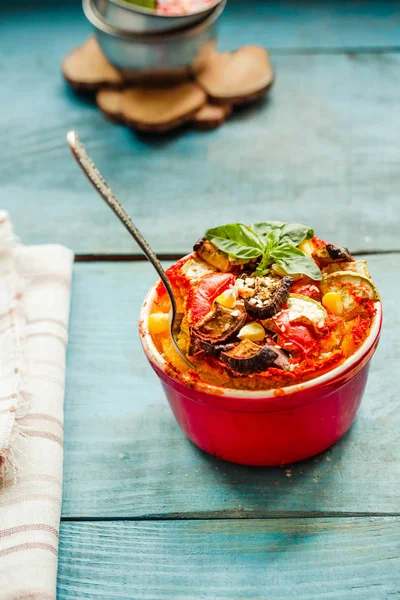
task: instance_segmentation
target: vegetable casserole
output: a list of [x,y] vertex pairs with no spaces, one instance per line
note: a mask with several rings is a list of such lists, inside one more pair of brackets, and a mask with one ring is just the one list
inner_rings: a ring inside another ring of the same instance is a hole
[[251,390],[278,389],[308,380],[332,369],[354,353],[367,337],[379,300],[379,294],[369,274],[366,261],[354,259],[347,249],[319,239],[309,227],[296,223],[268,221],[248,226],[236,223],[209,229],[195,245],[192,253],[178,261],[166,270],[177,300],[179,313],[179,344],[197,370],[189,371],[173,346],[169,331],[169,299],[163,284],[159,283],[148,326],[156,347],[178,376],[182,374],[222,387]]

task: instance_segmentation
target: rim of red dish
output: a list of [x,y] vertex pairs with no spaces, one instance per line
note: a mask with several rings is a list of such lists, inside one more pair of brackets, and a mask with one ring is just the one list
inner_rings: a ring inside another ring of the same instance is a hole
[[360,369],[364,366],[363,360],[375,346],[381,330],[382,322],[382,309],[380,300],[375,303],[376,313],[373,319],[370,331],[368,336],[356,352],[335,368],[323,374],[308,381],[281,388],[254,391],[250,390],[227,388],[214,385],[201,381],[195,381],[183,374],[178,378],[173,376],[173,367],[161,355],[154,344],[147,325],[149,315],[156,295],[157,281],[148,292],[141,308],[139,323],[139,332],[144,350],[148,358],[164,373],[166,377],[185,387],[198,390],[207,394],[222,397],[254,399],[276,399],[278,395],[287,396],[292,394],[327,385],[338,380],[349,371],[361,364]]

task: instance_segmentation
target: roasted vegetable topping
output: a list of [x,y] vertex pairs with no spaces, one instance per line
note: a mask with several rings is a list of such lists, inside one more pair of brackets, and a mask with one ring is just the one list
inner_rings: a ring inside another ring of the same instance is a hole
[[238,297],[238,293],[234,287],[231,287],[218,296],[215,300],[217,302],[221,305],[226,308],[234,308]]
[[219,359],[232,369],[240,373],[254,373],[263,371],[267,368],[274,365],[275,361],[279,358],[279,354],[276,349],[269,345],[260,346],[249,340],[245,339],[232,349],[226,352],[222,352]]
[[149,330],[151,334],[159,334],[168,330],[169,328],[169,315],[161,312],[150,314],[149,318],[148,323]]
[[265,330],[261,324],[254,322],[246,325],[239,331],[238,336],[239,339],[247,339],[254,342],[259,342],[264,340],[266,334]]
[[348,319],[352,318],[361,310],[364,303],[369,300],[375,301],[379,300],[379,294],[373,282],[368,278],[362,275],[349,271],[338,271],[324,277],[321,283],[321,290],[324,295],[330,292],[335,292],[341,297],[344,317]]
[[193,248],[202,259],[209,264],[218,269],[225,272],[229,271],[231,267],[231,264],[229,260],[228,255],[220,251],[215,245],[208,241],[204,237],[195,244]]
[[341,296],[336,292],[327,292],[322,298],[322,304],[328,311],[337,316],[341,315],[343,312],[343,304]]
[[366,277],[370,278],[366,260],[355,260],[357,261],[345,262],[335,262],[325,266],[323,269],[323,274],[328,274],[333,273],[339,271],[351,271],[357,273]]
[[202,278],[199,285],[193,294],[194,296],[191,304],[190,317],[191,323],[196,323],[203,319],[209,312],[215,299],[232,285],[234,284],[235,280],[234,275],[227,273],[213,273]]
[[316,248],[312,240],[308,239],[306,239],[298,245],[298,248],[306,254],[311,257]]
[[279,312],[288,299],[290,288],[293,282],[291,277],[287,276],[280,279],[275,279],[268,277],[257,277],[254,281],[254,293],[252,297],[245,299],[245,307],[248,314],[255,319],[266,319],[271,317],[275,314]]
[[228,351],[235,347],[236,343],[216,344],[211,344],[197,337],[193,337],[192,342],[193,350],[192,355],[198,350],[202,350],[206,355],[217,359],[222,351]]
[[[208,380],[216,385],[241,389],[266,389],[283,387],[306,380],[333,367],[355,352],[367,337],[374,317],[379,296],[368,272],[366,261],[355,261],[346,248],[327,243],[314,235],[312,229],[297,223],[266,221],[247,226],[239,222],[209,229],[194,247],[194,253],[182,259],[166,271],[176,293],[179,314],[184,318],[176,321],[179,344],[193,359],[198,369],[197,378]],[[164,287],[159,284],[152,314],[147,323],[158,349],[176,366],[170,356],[168,302]]]
[[288,310],[284,310],[264,324],[266,328],[278,333],[278,344],[285,349],[296,354],[299,352],[306,355],[313,351],[317,342],[315,335],[313,335],[312,331],[307,325],[301,324],[293,324],[290,322]]
[[327,244],[326,248],[329,255],[332,260],[338,262],[344,262],[348,261],[349,262],[353,260],[349,250],[343,247],[339,247],[332,244]]
[[296,294],[290,294],[288,300],[288,311],[289,321],[292,323],[303,323],[307,325],[311,325],[317,333],[321,333],[324,327],[326,321],[327,315],[326,311],[322,305],[309,297]]
[[343,247],[336,246],[332,244],[327,244],[326,246],[315,250],[312,256],[318,263],[324,266],[332,263],[345,262],[349,262],[354,261],[348,249]]
[[209,313],[192,329],[195,336],[209,343],[218,344],[228,340],[241,329],[245,323],[247,316],[242,302],[238,302],[234,309],[229,309],[222,306],[216,302]]
[[190,281],[194,282],[198,282],[206,275],[211,274],[215,272],[215,268],[210,265],[202,260],[191,258],[182,266],[181,271]]

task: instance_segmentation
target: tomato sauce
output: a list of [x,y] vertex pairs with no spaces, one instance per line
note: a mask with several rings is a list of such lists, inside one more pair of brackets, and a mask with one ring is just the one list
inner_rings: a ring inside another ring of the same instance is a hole
[[[314,280],[307,276],[298,276],[292,283],[287,300],[278,307],[272,317],[260,318],[254,317],[254,311],[248,311],[244,321],[250,333],[244,333],[242,314],[248,298],[257,298],[257,276],[253,268],[246,270],[234,264],[230,272],[220,271],[204,261],[196,251],[168,268],[166,272],[176,295],[180,311],[184,313],[179,340],[180,346],[188,355],[196,367],[195,377],[219,386],[243,389],[277,389],[313,378],[334,368],[359,348],[368,335],[376,309],[376,290],[369,276],[346,272],[331,274],[329,267],[325,270],[323,261],[317,261],[322,271],[320,280]],[[232,315],[225,326],[229,328],[236,313],[242,318],[240,331],[235,331],[219,345],[208,338],[207,344],[196,345],[196,336],[202,335],[201,330],[202,323],[215,317],[219,328],[225,315]],[[241,371],[235,366],[241,362],[233,353],[247,340],[246,350],[262,349],[268,346],[279,355],[276,362],[260,368],[255,353],[254,366],[254,370]],[[164,357],[177,369],[181,367],[169,336],[169,332],[152,336]],[[154,306],[155,311],[168,311],[168,298],[163,283],[157,285],[157,299]],[[227,289],[234,303],[222,308],[219,315],[218,303]],[[315,236],[310,240],[315,249],[325,249],[327,243]],[[188,261],[199,266],[189,276]],[[272,274],[272,287],[280,281],[277,275]],[[324,299],[329,293],[331,297],[329,302]],[[333,288],[327,285],[331,280]]]

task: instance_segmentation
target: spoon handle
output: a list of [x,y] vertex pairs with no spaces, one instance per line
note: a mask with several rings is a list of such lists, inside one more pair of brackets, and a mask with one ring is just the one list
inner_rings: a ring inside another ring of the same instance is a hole
[[166,288],[171,300],[173,314],[176,314],[176,304],[172,288],[168,278],[159,260],[145,239],[123,207],[116,198],[108,185],[88,155],[76,132],[70,131],[67,135],[67,141],[74,157],[89,180],[97,190],[108,205],[114,212],[141,248],[148,259],[154,266]]

